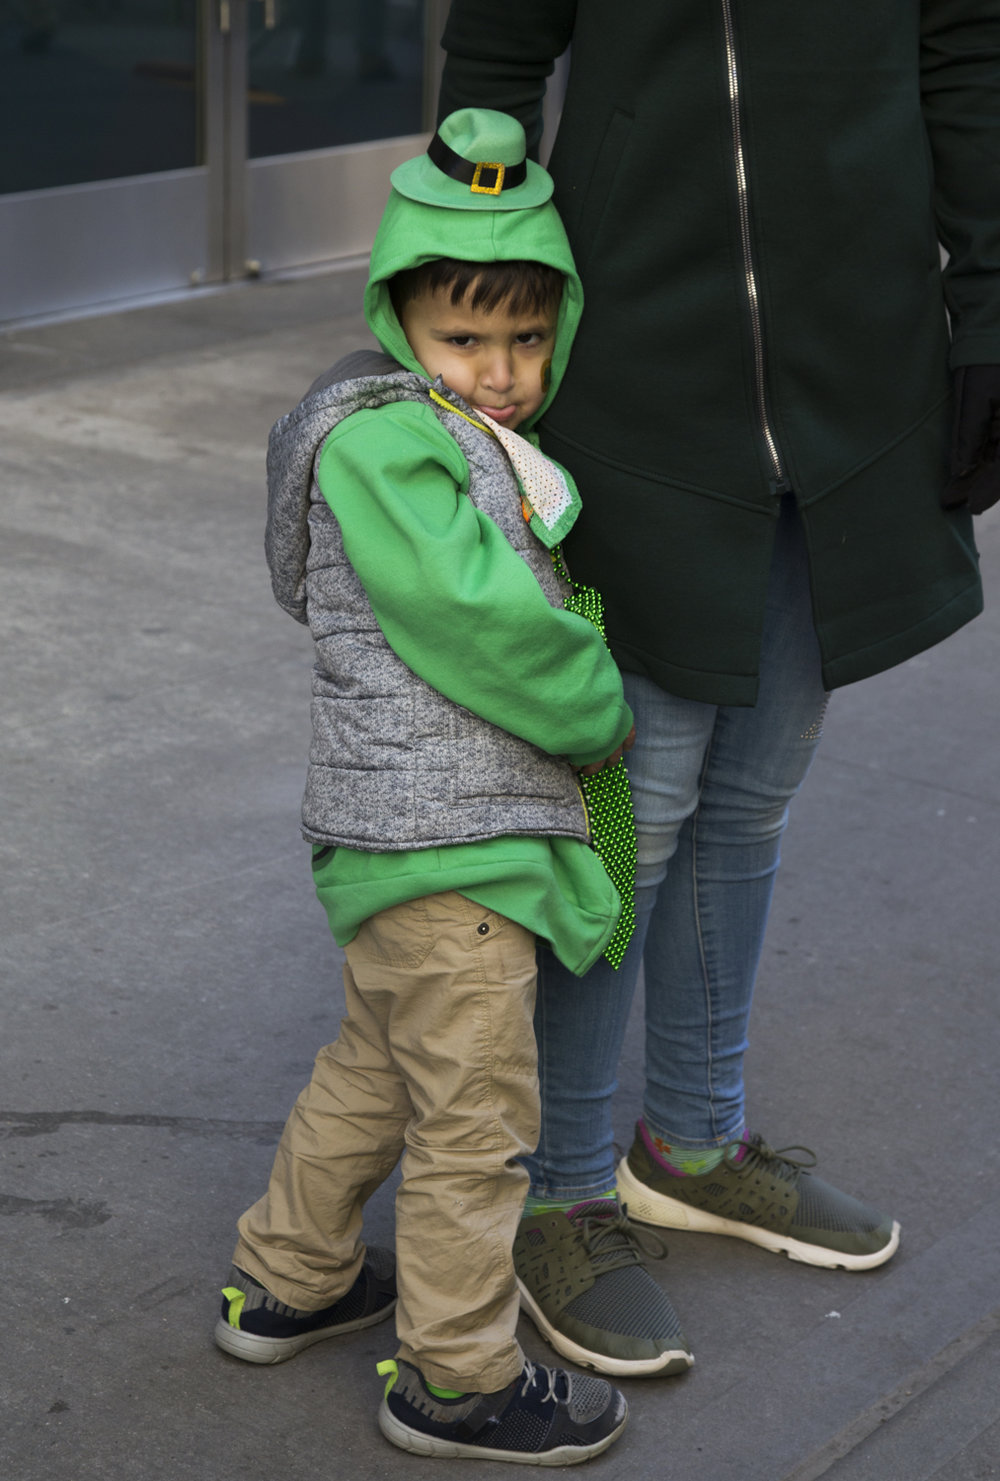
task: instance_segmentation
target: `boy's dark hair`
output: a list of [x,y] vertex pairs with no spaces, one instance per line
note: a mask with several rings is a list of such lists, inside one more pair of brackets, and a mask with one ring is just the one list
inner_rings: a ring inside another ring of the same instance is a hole
[[447,292],[453,305],[459,305],[467,300],[470,309],[491,312],[502,307],[514,315],[543,313],[559,304],[565,275],[547,264],[528,260],[497,261],[482,263],[446,258],[437,258],[392,276],[388,286],[392,303],[398,319],[407,303],[426,293]]

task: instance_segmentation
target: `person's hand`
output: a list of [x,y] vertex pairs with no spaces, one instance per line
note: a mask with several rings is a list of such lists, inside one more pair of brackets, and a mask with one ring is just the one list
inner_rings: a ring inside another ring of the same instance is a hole
[[966,506],[972,514],[979,514],[1000,500],[1000,365],[971,365],[957,369],[955,380],[955,406],[950,477],[942,498],[943,508]]
[[619,748],[601,761],[593,763],[581,768],[575,768],[581,775],[593,775],[608,766],[616,764],[621,758],[624,751],[631,750],[635,743],[635,726],[633,725]]

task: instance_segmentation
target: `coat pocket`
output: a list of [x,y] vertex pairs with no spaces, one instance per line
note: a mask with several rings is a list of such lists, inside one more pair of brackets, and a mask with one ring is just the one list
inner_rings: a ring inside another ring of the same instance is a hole
[[940,271],[942,264],[942,251],[939,239],[935,210],[935,182],[933,156],[926,130],[923,130],[923,154],[925,169],[927,196],[927,266],[930,271]]
[[596,154],[573,235],[575,259],[580,272],[593,255],[602,226],[608,215],[613,196],[618,169],[634,122],[633,115],[620,108],[614,108]]

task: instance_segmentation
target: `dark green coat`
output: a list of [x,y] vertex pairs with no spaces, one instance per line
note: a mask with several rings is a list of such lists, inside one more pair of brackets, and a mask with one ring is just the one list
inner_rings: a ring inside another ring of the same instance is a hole
[[[1000,363],[1000,0],[634,0],[617,7],[600,0],[453,0],[441,112],[474,103],[515,112],[537,140],[540,98],[552,60],[572,41],[570,82],[550,169],[584,284],[587,305],[562,390],[542,425],[544,447],[575,473],[585,510],[568,549],[575,577],[601,587],[607,601],[609,637],[619,662],[683,696],[720,703],[753,703],[766,579],[780,493],[790,487],[799,502],[810,551],[814,608],[828,687],[852,682],[901,661],[950,634],[982,608],[969,515],[941,511],[951,420],[949,364]],[[952,256],[942,289],[938,237]],[[951,360],[944,294],[954,320]],[[738,183],[740,159],[746,183],[745,212]]]

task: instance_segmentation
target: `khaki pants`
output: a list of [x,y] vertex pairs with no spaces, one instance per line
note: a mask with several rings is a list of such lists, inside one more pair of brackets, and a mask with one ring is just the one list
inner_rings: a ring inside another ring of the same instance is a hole
[[537,1145],[539,1109],[537,1059],[532,1019],[535,993],[535,954],[533,933],[452,891],[407,902],[369,918],[345,952],[346,1013],[337,1042],[319,1051],[310,1083],[298,1098],[282,1135],[266,1195],[241,1218],[234,1261],[285,1304],[314,1311],[337,1301],[353,1285],[363,1261],[362,1207],[402,1157],[402,1182],[396,1197],[399,1356],[416,1365],[432,1383],[466,1391],[497,1391],[515,1378],[524,1362],[515,1335],[519,1299],[510,1252],[529,1180],[517,1159]]

